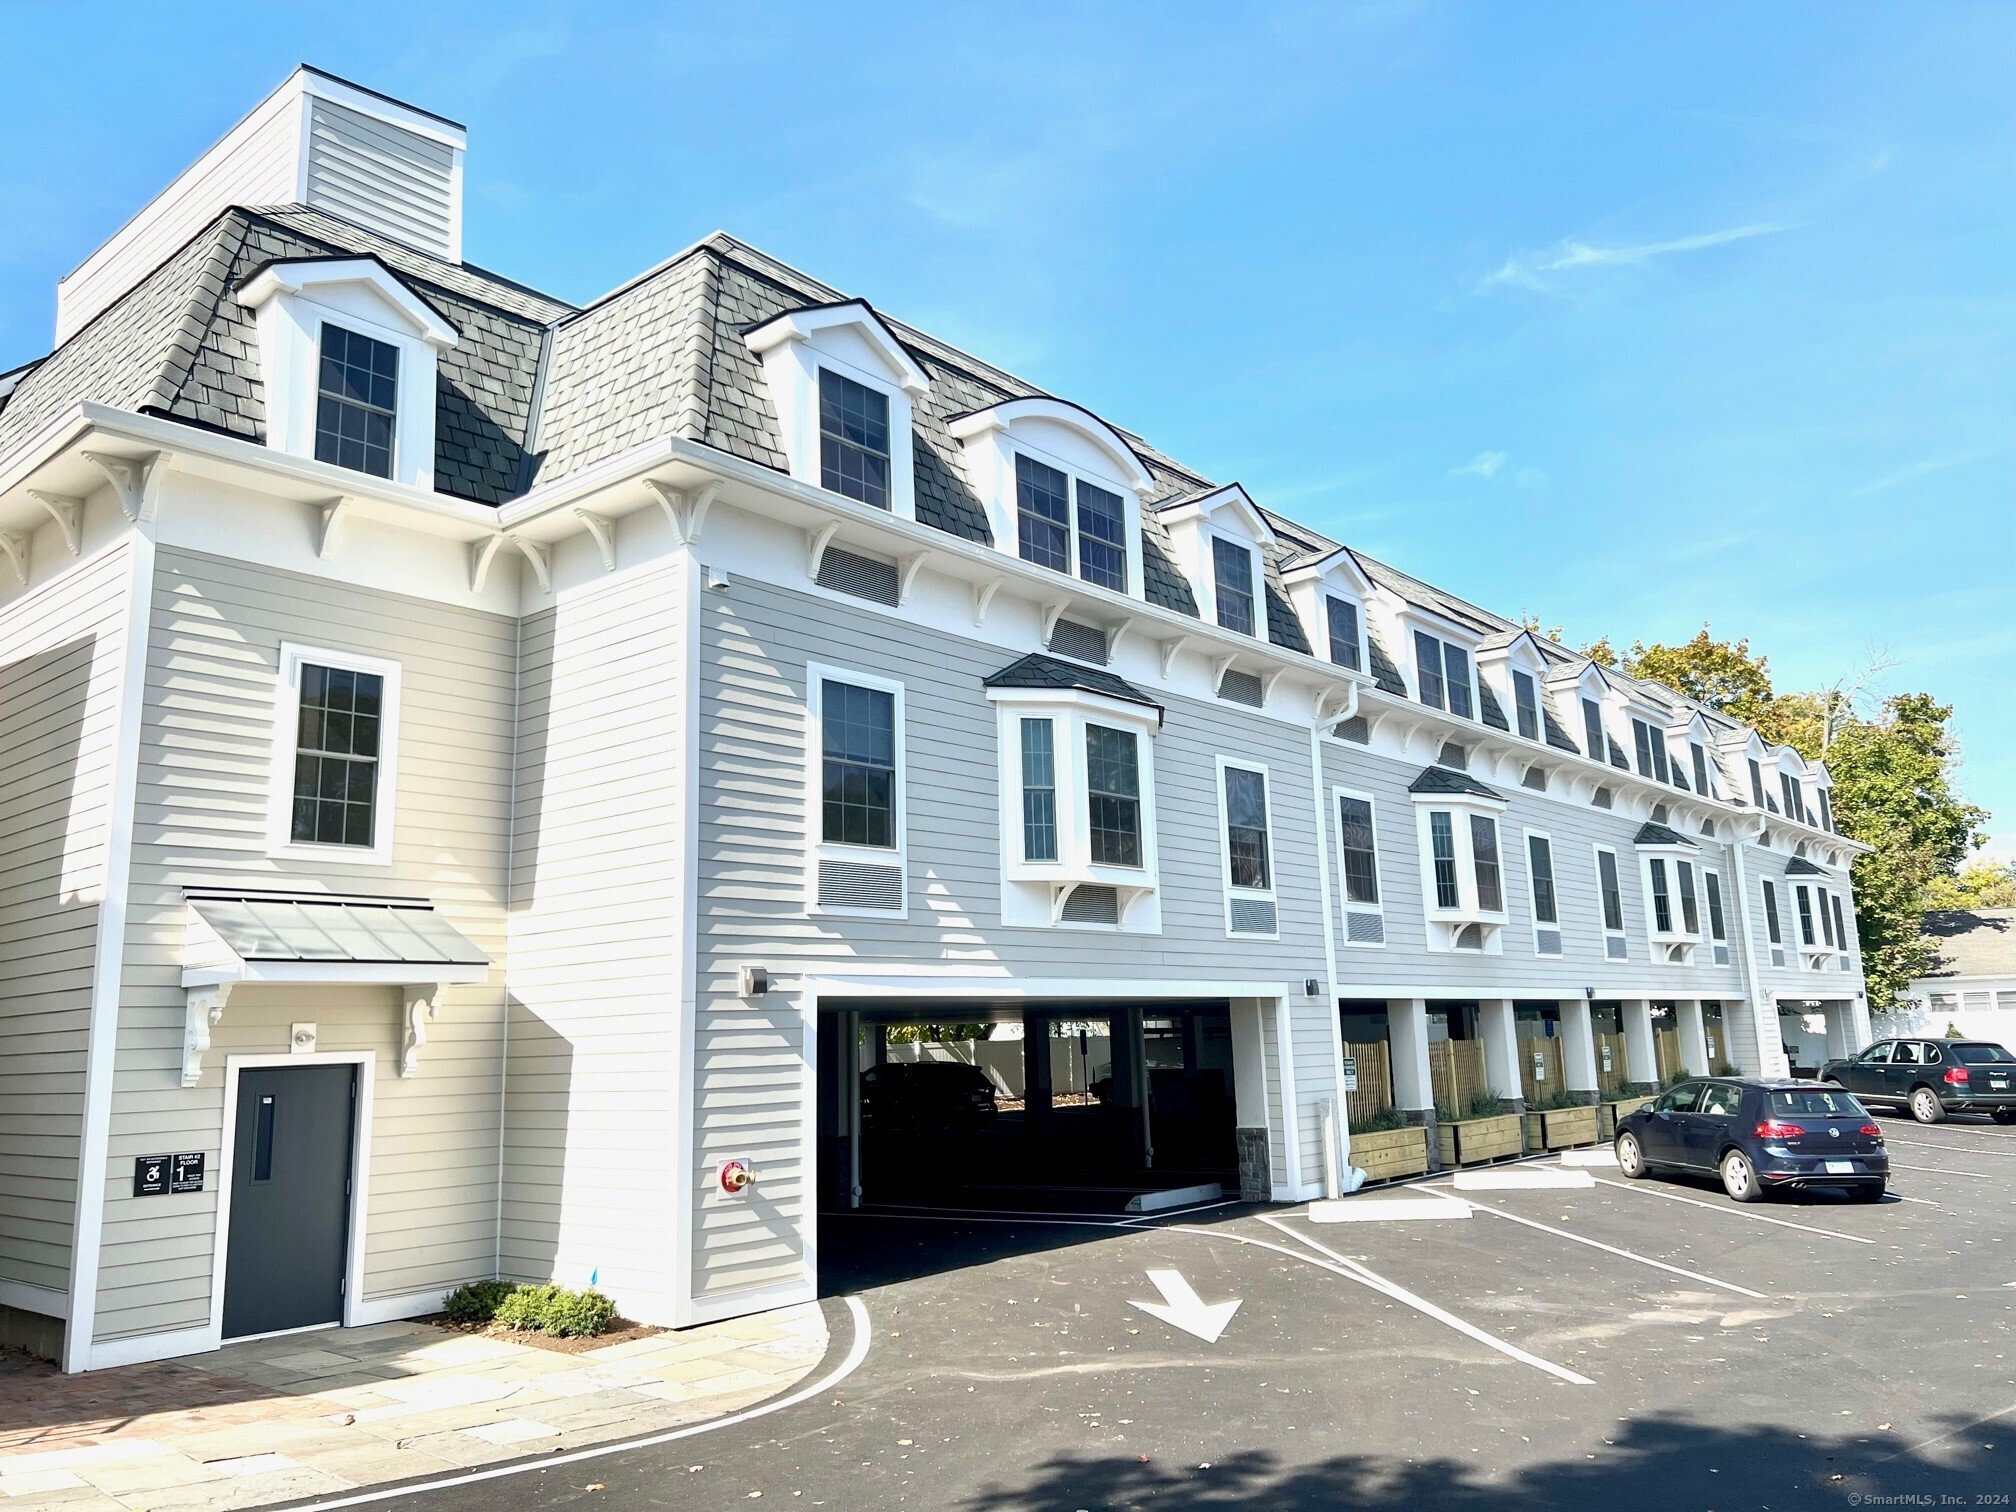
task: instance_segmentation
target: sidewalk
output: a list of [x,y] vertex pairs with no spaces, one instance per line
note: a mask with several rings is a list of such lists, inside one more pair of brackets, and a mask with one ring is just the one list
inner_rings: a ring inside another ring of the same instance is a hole
[[782,1391],[811,1373],[824,1353],[827,1335],[818,1306],[805,1305],[572,1354],[406,1322],[253,1341],[183,1360],[66,1377],[39,1362],[0,1361],[0,1512],[59,1507],[66,1512],[190,1512],[253,1507],[658,1431],[734,1412]]

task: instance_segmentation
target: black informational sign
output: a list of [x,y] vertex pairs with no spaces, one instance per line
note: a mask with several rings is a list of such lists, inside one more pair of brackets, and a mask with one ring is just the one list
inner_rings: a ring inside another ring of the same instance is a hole
[[202,1152],[175,1154],[171,1159],[170,1172],[170,1190],[174,1193],[199,1192],[204,1189],[205,1156]]
[[165,1155],[136,1157],[133,1196],[166,1195],[170,1190],[170,1157]]

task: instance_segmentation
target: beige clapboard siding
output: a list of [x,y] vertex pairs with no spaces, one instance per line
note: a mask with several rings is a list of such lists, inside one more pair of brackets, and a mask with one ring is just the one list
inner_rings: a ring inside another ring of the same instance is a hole
[[122,544],[0,608],[0,1278],[68,1293],[82,1127],[86,1049],[103,890],[131,573],[130,549]]
[[502,1269],[513,1277],[583,1282],[593,1275],[631,1309],[666,1311],[672,1290],[671,1197],[679,1157],[675,1126],[682,986],[677,774],[682,760],[685,617],[691,564],[683,557],[618,575],[523,622],[512,890],[512,1011],[502,1223]]
[[[130,1159],[168,1147],[219,1153],[226,1056],[286,1053],[291,1022],[316,1022],[319,1051],[370,1050],[376,1066],[363,1298],[400,1296],[494,1272],[496,1213],[479,1199],[497,1188],[503,1010],[502,985],[449,988],[413,1078],[397,1075],[405,1039],[397,987],[241,989],[231,998],[197,1088],[181,1088],[183,888],[199,884],[427,896],[502,968],[505,900],[517,624],[507,618],[165,547],[157,560],[111,1143],[97,1337],[102,1340],[207,1323],[217,1191],[162,1200],[130,1197]],[[388,658],[402,667],[394,858],[384,867],[270,859],[265,849],[279,647],[285,641]],[[388,1179],[386,1232],[376,1232],[379,1173]],[[165,1216],[172,1206],[189,1214],[187,1233]],[[414,1193],[432,1194],[416,1214]]]
[[[801,973],[924,965],[950,973],[1008,965],[1021,974],[1088,980],[1300,980],[1324,975],[1308,731],[1212,702],[1170,698],[1166,726],[1153,745],[1163,927],[1157,937],[1001,927],[996,716],[981,679],[1016,658],[1013,651],[915,629],[875,612],[741,579],[730,594],[701,600],[699,1003],[696,1031],[696,1293],[707,1296],[789,1281],[803,1274],[796,1227],[804,1222],[811,1174],[802,1168],[802,1116],[812,1092],[793,979]],[[910,917],[888,921],[808,916],[805,891],[807,824],[806,663],[814,661],[904,682]],[[1223,754],[1268,766],[1281,940],[1261,942],[1226,935],[1216,758]],[[1334,1083],[1329,1007],[1319,999],[1294,1001],[1296,1074],[1305,1177],[1320,1154],[1316,1109]],[[709,1177],[719,1161],[741,1155],[761,1161],[762,1204],[724,1198]],[[737,972],[744,963],[767,965],[780,979],[763,1007],[738,998]],[[1270,1047],[1270,1097],[1280,1106],[1277,1053]]]

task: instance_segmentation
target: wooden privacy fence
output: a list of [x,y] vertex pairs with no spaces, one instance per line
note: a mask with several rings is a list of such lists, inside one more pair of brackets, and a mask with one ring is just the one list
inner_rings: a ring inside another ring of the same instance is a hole
[[1467,1111],[1473,1101],[1488,1090],[1482,1041],[1450,1039],[1430,1046],[1431,1083],[1437,1105],[1451,1110],[1460,1115]]
[[[1564,1085],[1562,1042],[1559,1038],[1537,1037],[1519,1040],[1519,1069],[1524,1096],[1530,1102],[1549,1098],[1561,1091]],[[1544,1074],[1536,1075],[1536,1059]]]
[[1393,1106],[1392,1083],[1389,1044],[1384,1041],[1344,1044],[1343,1054],[1356,1060],[1357,1090],[1347,1094],[1347,1116],[1350,1127],[1358,1128],[1382,1111]]
[[[1654,1035],[1655,1055],[1658,1081],[1663,1084],[1682,1068],[1677,1028],[1657,1028]],[[1687,1068],[1700,1075],[1703,1068]]]
[[[1617,1033],[1595,1035],[1598,1082],[1601,1093],[1607,1098],[1620,1093],[1629,1079],[1624,1035]],[[1606,1066],[1606,1048],[1608,1053]]]

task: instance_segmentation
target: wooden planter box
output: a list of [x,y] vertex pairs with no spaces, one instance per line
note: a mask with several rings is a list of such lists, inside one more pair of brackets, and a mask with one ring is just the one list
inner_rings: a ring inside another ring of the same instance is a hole
[[1384,1181],[1426,1172],[1428,1168],[1427,1131],[1421,1127],[1404,1127],[1390,1130],[1351,1133],[1349,1143],[1349,1162],[1365,1171],[1368,1182]]
[[1649,1105],[1654,1099],[1648,1096],[1633,1096],[1602,1102],[1598,1109],[1600,1115],[1599,1130],[1600,1137],[1606,1140],[1615,1139],[1619,1120],[1640,1108]]
[[1437,1123],[1439,1162],[1446,1167],[1479,1164],[1524,1154],[1522,1120],[1516,1112],[1488,1117]]
[[1529,1146],[1534,1149],[1557,1150],[1595,1144],[1599,1139],[1599,1119],[1597,1106],[1591,1105],[1532,1112],[1525,1115],[1526,1131]]

